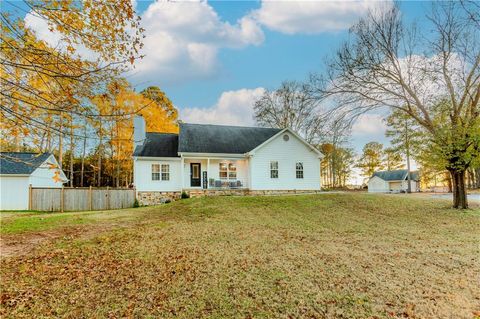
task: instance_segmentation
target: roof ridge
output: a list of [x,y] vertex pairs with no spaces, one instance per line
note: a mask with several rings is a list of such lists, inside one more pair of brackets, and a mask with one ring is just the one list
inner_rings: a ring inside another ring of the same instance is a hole
[[209,124],[191,123],[187,123],[183,122],[179,124],[182,125],[187,125],[206,126],[225,127],[244,128],[263,129],[269,129],[282,130],[282,128],[269,127],[253,126],[247,126],[235,125],[217,124]]

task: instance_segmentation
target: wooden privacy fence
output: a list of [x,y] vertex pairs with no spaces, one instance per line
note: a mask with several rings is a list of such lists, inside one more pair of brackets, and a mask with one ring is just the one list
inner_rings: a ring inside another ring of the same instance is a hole
[[39,188],[30,186],[29,193],[29,209],[40,211],[76,211],[103,210],[127,208],[133,207],[135,199],[135,189],[117,188],[63,188]]

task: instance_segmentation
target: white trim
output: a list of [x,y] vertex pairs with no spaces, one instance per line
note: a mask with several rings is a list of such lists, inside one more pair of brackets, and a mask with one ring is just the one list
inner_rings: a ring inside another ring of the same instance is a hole
[[143,160],[147,161],[156,160],[166,161],[167,160],[179,161],[182,159],[179,157],[149,157],[144,156],[140,157],[134,157],[134,160]]
[[0,176],[11,177],[28,177],[32,174],[0,174]]
[[243,159],[247,156],[245,154],[225,153],[194,153],[188,152],[190,153],[182,152],[177,153],[182,157],[185,158],[199,159],[203,158],[204,159],[208,158],[213,159]]
[[275,139],[282,134],[283,134],[288,131],[289,132],[293,135],[309,148],[317,154],[319,158],[323,158],[323,154],[318,150],[307,142],[300,136],[292,130],[289,128],[284,128],[276,134],[259,145],[252,150],[245,154],[248,156],[252,156],[253,155],[261,148]]

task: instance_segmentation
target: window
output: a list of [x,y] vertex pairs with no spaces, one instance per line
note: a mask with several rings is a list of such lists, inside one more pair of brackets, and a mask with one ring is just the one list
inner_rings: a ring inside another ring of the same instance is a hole
[[236,179],[237,177],[237,173],[235,164],[231,163],[229,163],[228,168],[228,175],[229,179]]
[[151,166],[152,176],[152,180],[157,181],[155,180],[160,180],[160,164],[152,164]]
[[220,163],[219,166],[219,175],[220,179],[227,179],[228,177],[228,167],[226,163]]
[[161,180],[164,181],[169,181],[169,175],[170,177],[169,170],[169,164],[162,164],[161,167]]
[[270,164],[270,174],[271,178],[278,178],[278,161],[271,161]]
[[304,176],[303,171],[303,163],[301,162],[297,162],[296,165],[296,178],[299,179],[303,179]]
[[229,179],[230,180],[235,180],[237,177],[237,172],[235,164],[231,163],[219,163],[219,175],[220,179],[225,180]]

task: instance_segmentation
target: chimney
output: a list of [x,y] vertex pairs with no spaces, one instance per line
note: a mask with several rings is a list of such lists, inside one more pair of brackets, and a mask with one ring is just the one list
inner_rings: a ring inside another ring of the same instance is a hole
[[134,132],[133,136],[134,142],[134,147],[141,146],[146,138],[146,127],[144,118],[140,115],[135,115],[134,118]]

